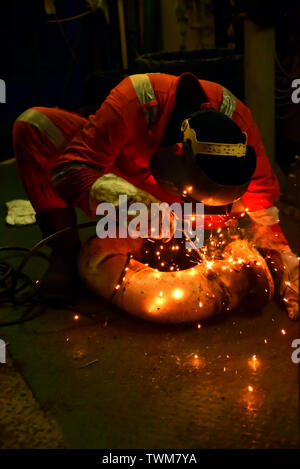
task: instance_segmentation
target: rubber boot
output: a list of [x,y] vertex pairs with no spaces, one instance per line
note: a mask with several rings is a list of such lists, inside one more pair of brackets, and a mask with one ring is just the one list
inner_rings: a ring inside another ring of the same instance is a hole
[[[40,282],[40,290],[42,298],[45,302],[60,306],[64,304],[72,302],[76,297],[78,292],[79,280],[77,272],[77,257],[80,247],[80,241],[77,230],[76,229],[66,232],[47,243],[52,250],[49,257],[49,264],[48,268]],[[39,213],[36,217],[44,238],[64,228],[76,225],[76,216],[75,209],[71,207],[66,208],[51,210]]]

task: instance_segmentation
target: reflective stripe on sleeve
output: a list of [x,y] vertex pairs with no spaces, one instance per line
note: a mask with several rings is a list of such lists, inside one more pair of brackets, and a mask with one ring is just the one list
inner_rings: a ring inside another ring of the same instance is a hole
[[129,77],[135,90],[137,96],[141,105],[143,108],[147,124],[149,125],[155,121],[157,114],[157,102],[155,94],[150,80],[148,74],[136,74]]
[[19,116],[15,121],[20,121],[28,123],[36,127],[42,133],[43,133],[54,146],[59,151],[63,150],[67,143],[67,141],[64,135],[60,130],[46,115],[35,109],[28,109]]
[[226,88],[222,86],[223,90],[223,100],[220,109],[220,111],[230,118],[232,118],[232,116],[235,110],[236,106],[236,99],[232,93]]

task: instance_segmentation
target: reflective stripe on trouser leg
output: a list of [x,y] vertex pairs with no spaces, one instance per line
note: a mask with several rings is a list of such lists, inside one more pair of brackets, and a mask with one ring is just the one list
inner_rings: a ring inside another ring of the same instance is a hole
[[[45,110],[45,114],[37,109],[33,108],[21,114],[17,119],[13,127],[13,139],[14,151],[19,171],[29,199],[37,212],[63,208],[67,206],[66,202],[57,194],[51,182],[51,172],[54,165],[70,138],[67,138],[59,127],[53,123],[46,113],[54,116],[57,121],[61,121],[62,126],[66,126],[66,120],[69,116],[68,112],[55,108],[40,108]],[[73,127],[75,133],[81,125],[81,119],[70,113],[70,117],[67,124],[69,135]]]
[[57,150],[63,150],[67,143],[66,139],[64,135],[58,127],[44,114],[37,110],[32,108],[25,111],[17,118],[16,122],[20,121],[28,123],[34,126],[43,134],[44,134]]

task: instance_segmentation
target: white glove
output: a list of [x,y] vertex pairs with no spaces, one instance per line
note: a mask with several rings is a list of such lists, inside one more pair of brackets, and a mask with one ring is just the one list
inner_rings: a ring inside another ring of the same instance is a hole
[[279,223],[279,210],[274,206],[269,208],[254,212],[248,212],[250,217],[255,223],[253,231],[255,245],[263,250],[270,269],[275,280],[276,289],[290,319],[298,319],[299,315],[299,261],[297,257],[286,244],[285,236],[279,232],[272,231],[271,225]]
[[[116,207],[119,207],[119,195],[126,195],[127,197],[128,209],[131,204],[137,202],[145,204],[148,209],[148,225],[150,225],[151,203],[156,203],[161,204],[161,201],[149,193],[136,187],[124,179],[112,173],[109,173],[102,176],[95,181],[90,190],[89,199],[90,209],[95,212],[98,204],[102,202],[110,203]],[[162,240],[167,243],[173,236],[175,229],[174,218],[171,211],[170,216],[170,237]],[[160,224],[160,233],[155,235],[155,238],[162,238],[162,228]],[[149,237],[152,235],[149,232]],[[131,215],[129,210],[129,215]]]
[[289,318],[295,320],[299,318],[299,261],[296,255],[288,248],[279,250],[269,249],[264,249],[264,254],[270,270],[273,276],[278,297],[288,314]]
[[248,212],[248,214],[253,221],[259,225],[268,226],[273,225],[279,223],[279,211],[277,207],[276,206],[272,206],[272,207],[252,212]]
[[281,257],[281,261],[283,266],[283,271],[279,287],[280,296],[284,303],[289,317],[291,319],[299,319],[299,261],[297,257],[290,249],[286,249],[279,252]]
[[93,211],[100,202],[107,202],[117,207],[119,203],[119,195],[127,195],[128,200],[128,204],[135,202],[142,202],[149,207],[152,202],[158,202],[160,201],[150,194],[136,187],[124,179],[112,173],[108,173],[97,179],[93,184],[90,190],[90,207]]

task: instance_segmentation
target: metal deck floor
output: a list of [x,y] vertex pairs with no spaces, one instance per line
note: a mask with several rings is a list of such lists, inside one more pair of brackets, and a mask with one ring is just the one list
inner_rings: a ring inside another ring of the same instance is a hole
[[[73,315],[78,311],[49,310],[40,317],[30,322],[0,329],[0,337],[9,342],[9,353],[40,405],[60,427],[66,446],[73,448],[275,448],[296,448],[299,444],[299,367],[291,362],[291,341],[299,336],[299,323],[290,321],[284,312],[273,302],[260,313],[244,310],[206,323],[199,329],[197,325],[165,326],[143,322],[111,307],[90,295],[83,299],[77,307],[96,314],[95,322],[81,315],[76,322]],[[25,196],[14,166],[0,166],[1,187],[1,244],[17,244],[30,246],[40,238],[38,226],[18,228],[4,226],[5,201]],[[296,242],[294,221],[284,218],[283,225],[292,244]],[[37,279],[42,267],[33,260],[25,270]],[[12,307],[1,308],[0,318],[4,319],[16,314]],[[0,369],[0,395],[5,390],[5,383]],[[255,354],[257,358],[256,363],[250,358]],[[108,323],[104,325],[107,315]]]

